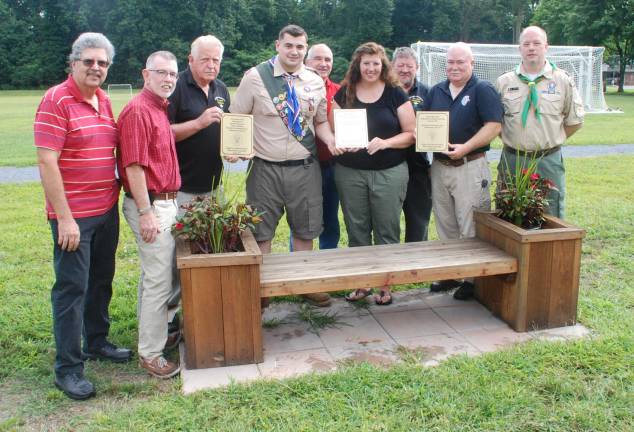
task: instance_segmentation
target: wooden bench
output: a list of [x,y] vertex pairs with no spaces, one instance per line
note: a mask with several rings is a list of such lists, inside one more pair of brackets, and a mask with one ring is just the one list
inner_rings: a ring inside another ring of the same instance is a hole
[[555,218],[549,218],[542,231],[522,230],[489,214],[475,212],[477,238],[446,241],[435,241],[262,255],[250,231],[243,235],[244,252],[212,255],[190,255],[182,243],[178,247],[178,267],[180,271],[183,301],[187,368],[199,368],[263,362],[260,298],[288,295],[379,287],[399,284],[475,277],[476,298],[518,332],[574,324],[576,319],[581,240],[586,232]]

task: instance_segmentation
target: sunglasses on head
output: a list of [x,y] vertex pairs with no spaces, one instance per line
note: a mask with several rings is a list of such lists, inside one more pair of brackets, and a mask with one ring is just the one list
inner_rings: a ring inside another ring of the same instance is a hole
[[109,67],[110,63],[109,62],[104,60],[86,59],[81,59],[78,61],[81,61],[84,66],[89,67],[93,67],[93,66],[96,62],[97,64],[100,68],[105,68]]

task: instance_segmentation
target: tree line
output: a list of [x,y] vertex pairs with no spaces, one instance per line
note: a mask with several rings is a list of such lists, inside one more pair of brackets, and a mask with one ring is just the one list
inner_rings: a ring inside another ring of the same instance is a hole
[[626,62],[632,62],[634,34],[634,0],[212,0],[186,0],[178,1],[156,0],[0,0],[0,88],[42,88],[64,79],[71,44],[80,32],[93,31],[104,33],[116,48],[115,61],[109,72],[108,82],[140,85],[140,72],[149,53],[161,49],[171,50],[177,57],[181,68],[185,68],[191,41],[201,34],[215,34],[226,45],[220,78],[229,85],[237,85],[245,70],[274,54],[274,41],[279,30],[288,23],[299,24],[309,33],[309,43],[325,42],[332,48],[335,56],[334,79],[342,79],[353,50],[367,40],[377,41],[389,49],[421,41],[462,41],[478,43],[516,43],[521,28],[531,23],[541,24],[548,31],[550,44],[605,45]]

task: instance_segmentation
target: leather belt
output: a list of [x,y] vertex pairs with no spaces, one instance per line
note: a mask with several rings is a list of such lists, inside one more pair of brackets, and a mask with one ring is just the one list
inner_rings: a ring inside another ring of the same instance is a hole
[[529,151],[524,151],[510,147],[505,145],[503,150],[512,154],[518,154],[523,157],[541,157],[553,154],[561,150],[561,146],[553,147],[545,150]]
[[308,165],[314,162],[315,159],[311,156],[305,159],[296,160],[276,161],[271,161],[263,159],[256,157],[254,158],[272,165],[282,166],[286,167],[297,166]]
[[480,152],[472,154],[466,156],[461,159],[447,159],[436,157],[433,159],[446,166],[450,166],[457,167],[461,166],[468,162],[485,157],[485,152]]
[[[147,191],[150,199],[150,203],[156,200],[175,200],[178,192],[168,192],[156,193],[151,191]],[[131,192],[125,192],[125,196],[129,198],[133,198]]]

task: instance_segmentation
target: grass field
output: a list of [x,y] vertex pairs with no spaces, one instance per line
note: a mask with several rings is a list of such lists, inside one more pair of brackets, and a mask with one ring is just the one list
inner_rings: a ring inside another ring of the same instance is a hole
[[[179,379],[166,382],[150,379],[133,363],[116,366],[100,362],[88,362],[87,375],[97,384],[98,398],[82,403],[71,402],[52,386],[54,350],[51,333],[50,287],[53,279],[51,263],[51,233],[44,216],[42,191],[38,184],[0,185],[0,193],[4,198],[0,221],[4,235],[0,247],[0,405],[0,429],[116,431],[126,430],[187,431],[505,431],[634,431],[632,404],[634,397],[634,205],[633,156],[567,159],[568,197],[568,220],[588,230],[583,246],[578,320],[593,331],[591,337],[571,343],[531,341],[510,349],[473,358],[455,357],[433,368],[421,368],[415,358],[387,370],[364,364],[350,364],[331,374],[232,386],[185,397],[179,393]],[[135,309],[138,268],[136,249],[128,228],[122,220],[113,302],[111,338],[116,342],[133,348],[137,337]],[[288,228],[283,226],[273,248],[279,251],[287,248]]]
[[[32,123],[36,110],[44,91],[0,91],[0,131],[2,131],[2,144],[0,148],[0,166],[27,166],[34,165],[36,161],[33,144]],[[619,95],[612,93],[605,95],[609,107],[622,109],[623,114],[613,114],[587,115],[584,127],[567,143],[571,145],[623,144],[634,144],[634,92],[630,91],[624,95]],[[128,95],[124,93],[114,93],[113,98],[113,108],[116,117],[128,99]],[[499,139],[495,141],[493,147],[500,147]]]

